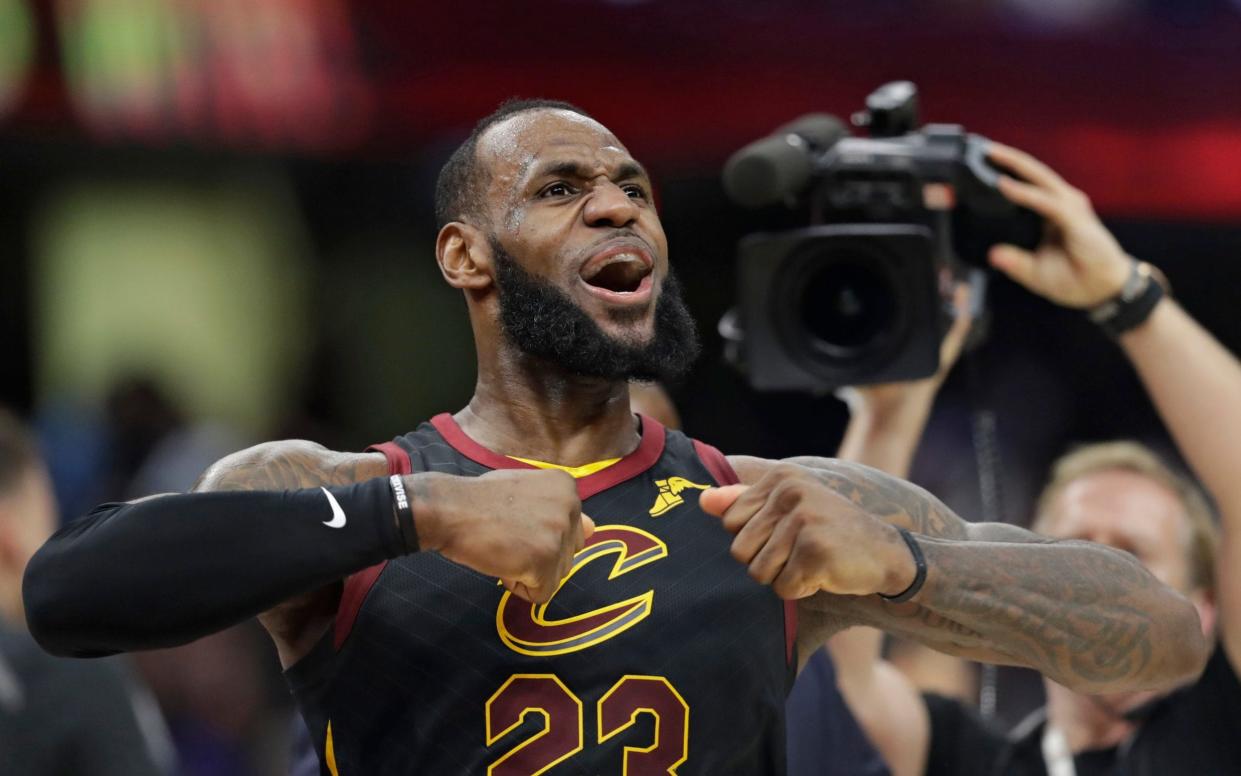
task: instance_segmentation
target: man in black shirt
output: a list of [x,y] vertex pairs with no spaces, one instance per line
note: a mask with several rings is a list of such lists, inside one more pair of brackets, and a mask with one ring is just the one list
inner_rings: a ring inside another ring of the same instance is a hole
[[[1064,306],[1085,309],[1116,340],[1133,365],[1181,451],[1217,503],[1223,539],[1217,543],[1207,504],[1194,486],[1172,472],[1144,447],[1124,441],[1081,448],[1059,460],[1039,501],[1034,529],[1059,539],[1082,539],[1108,544],[1134,554],[1156,576],[1194,601],[1204,632],[1219,638],[1205,671],[1196,681],[1169,694],[1131,693],[1091,696],[1047,680],[1048,706],[1005,737],[956,701],[924,695],[926,715],[900,714],[902,734],[870,737],[892,742],[887,758],[925,762],[925,774],[1086,776],[1090,774],[1241,774],[1241,739],[1236,735],[1241,717],[1241,688],[1237,674],[1241,661],[1241,481],[1235,466],[1241,455],[1241,364],[1164,293],[1156,272],[1126,255],[1094,214],[1086,197],[1041,163],[1012,149],[998,148],[992,157],[1029,181],[1003,180],[1001,189],[1011,199],[1042,214],[1052,226],[1043,245],[1033,253],[1006,246],[992,251],[992,264],[1035,293]],[[1117,630],[1113,640],[1120,649],[1135,634]],[[889,434],[909,436],[911,430],[889,427]]]
[[[935,696],[925,697],[930,718],[930,739],[926,774],[1013,774],[1017,776],[1192,773],[1217,774],[1241,772],[1241,749],[1235,733],[1241,714],[1241,684],[1229,653],[1227,623],[1219,623],[1222,638],[1199,680],[1162,697],[1143,693],[1094,696],[1076,693],[1047,680],[1048,704],[1017,727],[1008,737],[1002,736],[957,702]],[[1217,590],[1213,579],[1226,577],[1230,570],[1216,567],[1215,532],[1204,500],[1191,485],[1173,474],[1147,450],[1129,441],[1084,447],[1060,459],[1043,496],[1036,527],[1052,535],[1105,541],[1133,552],[1159,576],[1186,593],[1199,607],[1205,627],[1229,614],[1218,610],[1216,600],[1226,604],[1230,591]]]

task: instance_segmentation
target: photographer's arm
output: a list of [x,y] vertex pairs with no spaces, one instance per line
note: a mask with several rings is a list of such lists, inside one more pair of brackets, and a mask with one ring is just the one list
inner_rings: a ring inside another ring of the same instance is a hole
[[[840,632],[828,639],[827,646],[835,663],[838,688],[856,719],[895,776],[917,776],[923,772],[930,732],[927,711],[914,684],[894,666],[882,658],[883,631],[861,625]],[[953,298],[956,317],[941,347],[939,373],[923,380],[844,388],[837,392],[849,407],[850,417],[838,454],[839,459],[868,465],[899,477],[906,477],[938,391],[959,355],[971,324],[969,286],[961,283]],[[818,647],[818,643],[803,641],[798,650],[804,657]]]
[[1166,298],[1157,306],[1147,323],[1122,336],[1121,342],[1182,453],[1216,501],[1221,521],[1220,550],[1215,567],[1219,634],[1234,670],[1241,673],[1241,478],[1237,475],[1236,464],[1241,458],[1241,363],[1173,301]]
[[[927,711],[914,684],[894,666],[882,658],[883,631],[872,627],[861,626],[844,629],[827,640],[827,647],[836,666],[837,687],[856,720],[895,776],[917,776],[922,773],[929,742],[930,727]],[[871,386],[851,390],[843,397],[850,407],[850,420],[838,454],[841,459],[866,464],[899,476],[906,476],[937,388],[928,380],[910,384]],[[817,628],[799,628],[799,654],[806,658],[822,644],[815,640]]]
[[[1234,669],[1241,668],[1241,477],[1237,477],[1236,462],[1241,459],[1241,363],[1170,298],[1162,299],[1145,322],[1120,337],[1120,345],[1132,363],[1180,450],[1218,504],[1222,529],[1220,555],[1215,564],[1220,636]],[[1117,293],[1133,262],[1101,224],[1086,198],[1040,162],[1017,150],[996,145],[991,158],[1024,177],[1028,184],[1005,179],[1001,187],[1008,197],[1035,210],[1055,225],[1058,239],[1033,254],[1006,245],[993,251],[992,264],[1035,293],[1066,307],[1091,307]]]

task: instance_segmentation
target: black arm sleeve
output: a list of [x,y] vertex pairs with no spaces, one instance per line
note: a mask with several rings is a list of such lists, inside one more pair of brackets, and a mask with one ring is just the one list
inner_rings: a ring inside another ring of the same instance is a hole
[[25,571],[23,593],[30,632],[46,650],[57,655],[96,656],[127,650],[165,647],[188,642],[252,617],[283,601],[405,552],[387,479],[377,478],[356,485],[327,488],[343,512],[342,518],[323,489],[176,494],[128,504],[105,504],[56,533],[35,555]]

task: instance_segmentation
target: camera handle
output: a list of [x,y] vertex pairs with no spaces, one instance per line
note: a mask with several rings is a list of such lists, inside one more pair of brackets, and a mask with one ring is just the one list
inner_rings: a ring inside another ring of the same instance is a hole
[[[991,522],[1007,522],[1003,486],[1003,468],[999,444],[997,414],[986,398],[982,363],[983,351],[967,341],[966,350],[962,355],[967,373],[967,394],[970,407],[971,441],[975,456],[981,512],[980,520]],[[998,667],[992,664],[982,663],[979,674],[978,705],[980,715],[987,720],[995,720],[998,703]],[[975,269],[976,274],[985,284],[985,272]]]

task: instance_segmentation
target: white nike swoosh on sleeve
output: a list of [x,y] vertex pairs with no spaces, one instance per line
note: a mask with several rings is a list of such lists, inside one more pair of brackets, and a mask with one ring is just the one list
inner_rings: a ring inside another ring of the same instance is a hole
[[332,494],[326,488],[320,487],[327,498],[331,507],[333,515],[332,519],[328,521],[323,521],[323,524],[332,528],[341,528],[345,526],[347,522],[347,518],[342,508]]

